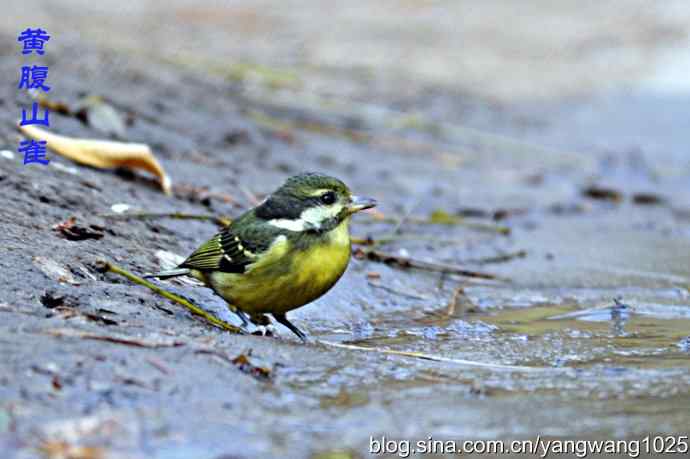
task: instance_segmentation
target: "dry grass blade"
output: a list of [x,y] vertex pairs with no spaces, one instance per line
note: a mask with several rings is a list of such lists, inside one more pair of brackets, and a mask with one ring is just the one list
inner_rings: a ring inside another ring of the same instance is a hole
[[195,305],[183,297],[173,294],[142,278],[133,274],[126,270],[118,266],[101,259],[98,263],[100,270],[104,272],[111,272],[122,276],[137,284],[144,286],[150,289],[154,292],[170,300],[187,308],[191,313],[201,317],[212,325],[232,333],[239,334],[246,334],[243,330],[216,317],[210,313]]
[[435,262],[430,262],[414,259],[410,257],[383,252],[375,250],[359,250],[354,253],[358,258],[362,258],[366,257],[367,260],[389,264],[394,264],[402,268],[412,268],[416,269],[457,275],[466,277],[506,282],[510,282],[510,280],[488,273],[470,270],[451,264]]
[[157,177],[164,192],[169,195],[171,194],[171,180],[152,153],[148,145],[136,143],[129,143],[101,140],[76,138],[54,134],[34,126],[19,126],[20,131],[28,137],[37,140],[45,140],[50,148],[59,154],[78,163],[102,169],[126,168],[143,170],[153,174]]
[[135,338],[124,335],[104,335],[75,329],[63,328],[48,330],[47,333],[53,336],[60,337],[69,337],[102,341],[138,347],[148,348],[177,347],[186,344],[182,341],[171,339],[158,339],[156,340]]
[[458,287],[454,289],[452,297],[448,304],[445,312],[446,316],[451,317],[455,315],[457,308],[461,298],[466,298],[466,294],[463,287]]
[[531,367],[497,364],[460,359],[450,358],[436,355],[407,351],[401,351],[390,349],[360,346],[348,344],[338,343],[328,341],[318,340],[317,343],[330,347],[352,350],[371,352],[408,357],[438,362],[450,363],[464,366],[484,368],[492,370],[532,372],[554,371],[558,370],[562,371],[567,369],[559,368]]
[[233,221],[228,217],[200,214],[193,214],[178,212],[169,212],[165,213],[151,212],[128,212],[126,213],[106,213],[98,214],[99,217],[115,220],[140,220],[161,219],[170,218],[168,219],[191,220],[211,221],[219,226],[228,226]]
[[[453,216],[452,218],[443,220],[437,217],[427,218],[410,216],[405,219],[412,225],[437,225],[460,226],[466,227],[473,230],[484,232],[496,233],[505,236],[510,235],[511,231],[509,227],[505,226],[472,221],[468,221],[462,218]],[[367,219],[361,219],[359,223],[370,224],[378,224],[383,223],[392,224],[396,224],[400,221],[398,217],[379,217]]]
[[502,263],[511,261],[515,259],[525,258],[527,256],[527,252],[524,250],[520,250],[515,252],[496,255],[496,256],[482,258],[476,259],[466,260],[465,263],[480,264],[487,264]]

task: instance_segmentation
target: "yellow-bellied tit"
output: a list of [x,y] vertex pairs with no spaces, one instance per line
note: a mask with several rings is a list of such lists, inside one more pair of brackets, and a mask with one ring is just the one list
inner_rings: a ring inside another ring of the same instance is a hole
[[353,196],[344,182],[332,177],[315,173],[304,173],[290,178],[277,190],[256,207],[246,212],[200,247],[175,269],[148,276],[166,278],[184,275],[192,276],[202,282],[225,300],[246,326],[249,322],[248,313],[252,318],[270,314],[305,342],[306,336],[286,318],[286,313],[309,303],[326,293],[340,278],[348,265],[351,253],[349,222],[353,213],[376,206],[374,199]]

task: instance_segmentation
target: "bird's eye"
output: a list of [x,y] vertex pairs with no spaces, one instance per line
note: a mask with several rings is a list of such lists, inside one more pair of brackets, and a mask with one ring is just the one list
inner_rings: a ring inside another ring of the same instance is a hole
[[323,204],[328,205],[335,203],[336,199],[336,195],[334,192],[330,191],[321,195],[320,199]]

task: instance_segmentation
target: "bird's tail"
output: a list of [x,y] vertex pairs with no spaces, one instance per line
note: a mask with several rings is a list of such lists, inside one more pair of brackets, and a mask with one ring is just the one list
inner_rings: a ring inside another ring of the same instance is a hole
[[187,275],[190,273],[190,269],[186,268],[177,268],[175,269],[167,270],[154,273],[149,273],[142,276],[145,278],[154,278],[165,279],[179,276],[183,275]]

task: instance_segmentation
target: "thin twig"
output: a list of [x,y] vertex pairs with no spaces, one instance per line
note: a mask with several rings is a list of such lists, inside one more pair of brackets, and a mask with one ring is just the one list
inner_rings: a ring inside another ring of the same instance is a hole
[[251,205],[252,206],[256,206],[260,204],[261,200],[250,190],[246,187],[244,186],[240,186],[239,188],[240,190],[245,196],[248,200]]
[[185,307],[193,314],[200,316],[211,324],[226,331],[237,334],[247,334],[240,328],[230,324],[218,318],[182,297],[167,291],[148,281],[140,277],[135,275],[124,269],[107,261],[99,261],[99,270],[106,272],[111,272],[122,276],[135,283],[146,287],[158,294],[168,299]]
[[461,296],[465,296],[465,292],[463,287],[458,287],[454,289],[453,294],[450,301],[447,306],[445,314],[449,317],[454,316],[458,305],[458,302]]
[[139,220],[160,219],[168,218],[172,219],[189,220],[195,220],[210,221],[219,226],[226,226],[230,224],[232,220],[226,217],[203,214],[191,214],[179,212],[164,213],[150,212],[131,212],[129,213],[106,213],[98,214],[97,216],[108,219],[119,220],[126,220],[135,219]]
[[372,238],[368,238],[352,237],[350,239],[352,244],[363,245],[374,245],[376,241],[375,242]]
[[145,361],[158,370],[162,373],[166,375],[168,375],[172,374],[172,370],[169,369],[164,363],[157,359],[150,357],[146,359],[147,360]]
[[465,260],[465,263],[472,264],[485,264],[500,263],[507,262],[519,258],[523,258],[527,256],[527,252],[524,250],[520,250],[515,252],[511,253],[502,254],[490,257],[481,258],[477,259]]
[[404,268],[412,268],[429,271],[458,275],[467,277],[510,282],[509,279],[502,278],[493,274],[469,270],[463,268],[456,265],[436,262],[430,262],[419,260],[404,256],[387,253],[376,250],[359,251],[369,260],[389,264],[395,264]]
[[441,238],[433,234],[402,234],[400,235],[381,237],[368,237],[364,238],[360,237],[351,237],[351,242],[354,244],[374,247],[388,244],[392,242],[405,241],[413,241],[417,240],[422,241],[427,241],[440,244],[462,244],[467,242],[467,239],[455,238]]
[[535,367],[518,366],[488,363],[468,360],[451,358],[435,355],[409,351],[402,351],[390,349],[353,345],[320,340],[316,340],[317,343],[330,347],[352,350],[372,352],[384,354],[401,356],[439,362],[451,363],[464,366],[485,368],[495,370],[530,372],[559,371],[569,370],[566,368],[557,368]]
[[421,196],[418,196],[415,200],[407,209],[403,215],[399,217],[393,228],[391,230],[389,234],[389,238],[395,236],[399,234],[403,225],[406,223],[411,216],[412,212],[418,207],[421,201]]
[[[427,218],[409,216],[405,220],[411,224],[431,225],[463,226],[477,231],[497,233],[503,235],[508,235],[511,233],[511,229],[506,226],[489,224],[480,222],[468,221],[459,217],[451,222],[440,222]],[[392,224],[396,224],[401,220],[397,217],[386,217],[382,218],[361,219],[360,223],[371,224],[383,223]]]
[[397,289],[393,287],[369,280],[368,283],[371,287],[378,288],[389,292],[395,294],[413,299],[422,300],[430,300],[431,298],[427,296],[423,296],[413,292],[409,292]]
[[103,341],[131,346],[149,348],[172,347],[177,347],[185,345],[185,341],[173,340],[149,340],[136,338],[123,335],[106,335],[89,332],[76,329],[63,328],[59,328],[45,331],[51,335],[61,337],[70,337]]

